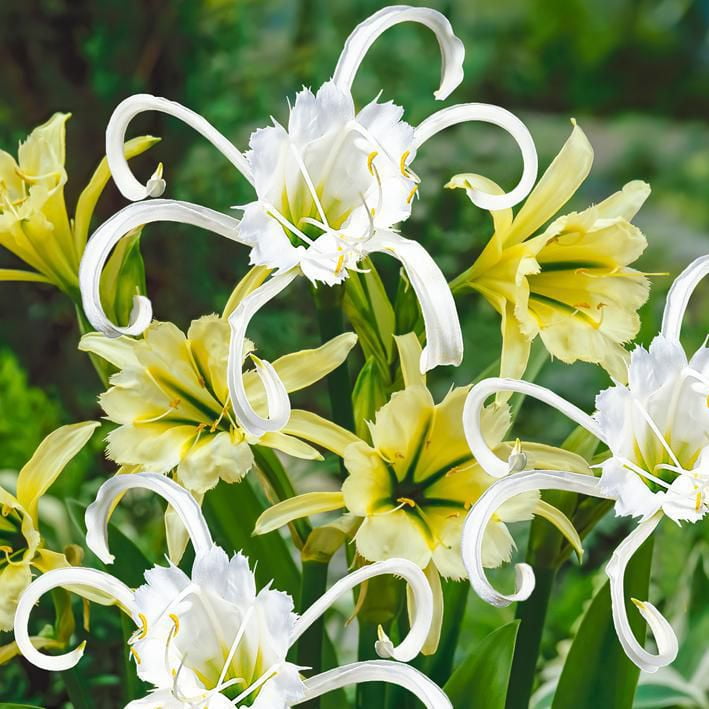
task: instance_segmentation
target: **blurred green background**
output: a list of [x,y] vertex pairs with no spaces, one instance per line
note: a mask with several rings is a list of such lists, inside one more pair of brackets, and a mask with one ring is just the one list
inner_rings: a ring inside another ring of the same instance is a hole
[[[425,4],[445,12],[466,47],[465,81],[446,103],[470,101],[497,102],[526,119],[537,143],[543,169],[565,141],[575,116],[597,151],[593,172],[569,207],[582,209],[637,177],[649,181],[654,191],[637,219],[651,244],[638,265],[643,271],[676,274],[690,259],[709,250],[709,7],[707,0],[431,0]],[[253,128],[287,117],[287,101],[304,84],[316,87],[330,77],[348,31],[385,3],[360,0],[4,0],[0,5],[0,147],[14,153],[18,141],[55,111],[69,111],[67,203],[70,209],[103,153],[103,131],[114,105],[133,92],[149,92],[176,100],[198,111],[243,149]],[[45,434],[60,423],[100,416],[96,401],[100,386],[87,358],[76,350],[77,330],[71,304],[57,291],[33,284],[0,284],[0,470],[18,468]],[[494,178],[509,189],[516,181],[521,165],[515,146],[500,130],[470,124],[443,133],[423,149],[415,164],[425,186],[403,233],[424,243],[450,278],[469,265],[490,234],[488,217],[442,186],[457,171],[475,171]],[[191,318],[221,309],[235,281],[247,270],[246,252],[237,245],[187,227],[154,225],[145,231],[143,245],[150,294],[158,317],[186,327]],[[183,125],[160,114],[148,114],[132,123],[132,135],[149,132],[164,140],[136,163],[139,173],[148,176],[159,159],[165,164],[169,195],[225,210],[250,199],[248,185],[211,146]],[[438,48],[429,31],[417,26],[401,26],[387,32],[369,54],[354,84],[355,99],[361,104],[381,91],[405,107],[407,119],[415,125],[438,107],[432,96],[439,74]],[[591,592],[599,570],[623,532],[623,524],[609,517],[590,541],[585,567],[567,566],[556,593],[543,647],[545,657],[551,660]],[[258,316],[250,333],[266,356],[284,353],[318,341],[316,320],[307,289],[302,283]],[[434,375],[440,389],[470,380],[499,353],[498,319],[485,303],[470,297],[458,303],[467,345],[463,367]],[[656,550],[654,598],[661,600],[672,592],[694,545],[706,561],[707,525],[680,530],[665,524]],[[595,366],[550,364],[540,380],[588,409],[608,377]],[[519,434],[558,443],[568,430],[567,423],[529,402],[520,421]],[[95,457],[87,453],[73,468],[60,493],[87,497],[85,478],[96,479],[108,470],[97,442]],[[687,346],[697,347],[709,328],[709,289],[698,290],[688,317]],[[472,642],[511,615],[471,600],[466,620]],[[643,310],[642,343],[656,333],[669,276],[656,276],[650,303]],[[112,187],[98,205],[101,220],[125,203]],[[326,411],[324,386],[296,402]],[[392,260],[377,262],[390,285],[398,276]],[[0,268],[14,263],[2,252]],[[679,667],[687,679],[696,667]],[[686,553],[672,554],[678,543]]]

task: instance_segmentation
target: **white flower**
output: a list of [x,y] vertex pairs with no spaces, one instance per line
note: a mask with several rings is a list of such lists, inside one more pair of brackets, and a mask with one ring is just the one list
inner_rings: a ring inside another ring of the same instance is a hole
[[[424,675],[404,664],[419,653],[432,623],[432,591],[422,571],[410,562],[398,559],[363,567],[340,580],[301,616],[294,614],[292,597],[268,586],[258,591],[247,560],[241,553],[230,558],[214,542],[198,505],[187,491],[163,476],[151,473],[116,476],[103,484],[86,514],[87,544],[106,565],[114,560],[107,547],[107,522],[116,503],[131,488],[147,488],[163,496],[183,521],[195,549],[195,560],[190,577],[175,566],[155,567],[145,573],[146,583],[134,591],[112,576],[94,569],[71,567],[48,572],[34,581],[19,601],[15,622],[15,637],[21,651],[28,661],[46,670],[59,671],[75,666],[83,654],[83,645],[60,656],[42,654],[32,644],[28,633],[29,613],[43,594],[56,587],[73,587],[104,603],[116,603],[135,621],[137,628],[129,643],[139,677],[154,687],[146,697],[129,703],[131,709],[152,707],[210,709],[249,705],[254,709],[286,709],[345,685],[369,681],[383,681],[403,686],[418,696],[429,709],[452,709],[444,693]],[[413,617],[409,633],[396,647],[381,629],[375,649],[381,657],[399,660],[352,663],[305,679],[300,672],[305,670],[286,660],[290,647],[336,600],[364,581],[383,574],[395,574],[407,580],[413,597]]]
[[[472,584],[479,595],[496,606],[527,599],[534,588],[534,573],[527,564],[518,564],[516,593],[505,596],[494,589],[485,576],[482,563],[483,536],[488,522],[500,505],[518,494],[534,490],[559,489],[614,500],[616,514],[640,517],[640,522],[616,550],[605,570],[610,578],[613,616],[616,631],[628,657],[643,670],[651,673],[675,660],[678,650],[677,638],[668,622],[651,603],[633,600],[654,634],[658,653],[647,652],[634,636],[628,621],[624,596],[624,572],[631,557],[666,515],[676,522],[699,522],[709,511],[709,348],[705,344],[689,359],[679,341],[683,315],[694,288],[709,271],[709,255],[696,259],[674,282],[667,299],[661,331],[647,350],[638,346],[631,356],[627,386],[617,383],[597,396],[595,416],[591,417],[556,394],[540,386],[513,379],[487,379],[472,388],[464,410],[464,425],[469,445],[479,464],[499,480],[484,493],[467,518],[463,534],[463,556]],[[594,435],[608,447],[610,455],[602,464],[601,478],[569,472],[520,470],[520,460],[506,461],[497,457],[482,437],[480,418],[485,398],[500,391],[513,391],[532,396],[553,406]]]
[[95,328],[111,336],[141,334],[153,317],[149,299],[137,296],[129,325],[123,327],[110,321],[101,307],[98,282],[111,248],[134,226],[158,221],[178,221],[202,227],[250,247],[250,262],[276,270],[274,275],[245,299],[231,315],[232,339],[229,386],[238,421],[253,435],[282,428],[289,416],[288,395],[268,362],[254,361],[269,396],[268,417],[256,414],[245,395],[242,376],[242,345],[250,319],[265,304],[285,289],[294,278],[302,274],[315,284],[332,285],[342,282],[367,254],[385,251],[401,262],[422,306],[428,341],[420,362],[422,372],[443,364],[459,364],[462,357],[462,336],[453,299],[445,278],[424,248],[393,229],[408,217],[420,182],[410,166],[419,148],[433,135],[454,124],[477,120],[493,123],[509,131],[521,147],[525,166],[519,185],[508,194],[494,195],[471,189],[470,198],[483,209],[498,209],[514,205],[526,196],[536,179],[537,159],[533,141],[525,126],[507,110],[484,104],[460,104],[434,113],[415,128],[402,121],[403,108],[377,99],[356,112],[350,89],[360,63],[372,43],[389,27],[408,20],[426,25],[435,33],[442,53],[442,81],[435,98],[445,99],[462,79],[463,46],[442,13],[424,8],[397,6],[382,9],[360,24],[348,38],[331,80],[314,93],[304,88],[297,96],[286,127],[276,123],[253,133],[248,153],[243,154],[201,116],[174,102],[146,95],[131,96],[117,107],[107,127],[107,157],[117,186],[129,200],[160,196],[165,186],[160,168],[145,186],[136,180],[123,156],[122,147],[127,125],[136,114],[153,109],[178,117],[201,133],[221,151],[255,188],[256,198],[244,206],[241,221],[197,205],[170,200],[155,200],[127,207],[98,228],[88,244],[79,276],[85,313]]

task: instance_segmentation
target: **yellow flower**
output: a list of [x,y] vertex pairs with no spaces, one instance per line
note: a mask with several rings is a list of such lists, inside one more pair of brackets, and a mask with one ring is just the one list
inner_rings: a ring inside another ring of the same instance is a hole
[[[140,340],[127,337],[112,339],[98,333],[90,333],[81,338],[80,349],[100,356],[119,369],[110,379],[111,386],[99,399],[109,420],[120,425],[108,435],[108,456],[120,464],[144,471],[167,473],[174,471],[177,480],[198,497],[222,481],[238,482],[253,465],[252,444],[267,446],[300,458],[317,459],[321,457],[316,449],[288,433],[288,425],[282,432],[268,432],[258,437],[249,436],[237,423],[232,412],[228,393],[227,374],[230,334],[228,321],[214,314],[193,321],[186,335],[171,322],[153,322]],[[297,391],[314,383],[341,365],[358,339],[351,333],[344,333],[316,349],[300,351],[280,358],[273,365],[289,392]],[[256,372],[252,370],[245,374],[246,391],[253,406],[258,410],[266,409],[265,391]],[[329,425],[323,420],[309,433],[317,443],[318,429]],[[245,355],[254,347],[249,343]]]
[[[43,572],[53,568],[69,565],[65,555],[43,548],[39,527],[39,501],[58,477],[66,465],[86,444],[99,424],[95,422],[85,422],[61,427],[53,432],[42,441],[31,458],[18,474],[16,491],[14,495],[0,486],[0,553],[0,630],[11,631],[18,598],[31,581],[33,567]],[[0,653],[7,660],[6,653]]]
[[[0,150],[0,244],[27,265],[30,270],[10,268],[0,270],[0,281],[32,281],[52,284],[79,302],[78,274],[81,257],[86,244],[92,215],[97,201],[110,177],[110,173],[105,158],[100,164],[78,200],[74,219],[69,218],[64,196],[64,186],[67,181],[65,139],[65,130],[70,114],[56,113],[47,122],[36,128],[19,147],[17,160],[7,152]],[[114,272],[106,277],[105,299],[108,308],[118,316],[125,315],[123,306],[116,312],[117,283]],[[129,158],[142,153],[157,142],[157,138],[146,136],[130,140],[125,146],[125,155]],[[130,238],[126,247],[120,248],[112,258],[115,271],[131,252],[132,242]],[[135,281],[131,279],[130,287],[134,294]]]
[[[539,229],[553,217],[572,196],[589,173],[593,159],[593,151],[584,133],[575,123],[571,135],[516,215],[510,209],[493,212],[494,234],[476,262],[450,284],[454,291],[475,290],[481,293],[501,315],[503,340],[501,376],[519,378],[525,371],[532,340],[539,335],[550,354],[569,364],[577,360],[601,364],[616,380],[626,381],[628,355],[623,344],[635,338],[640,324],[637,311],[647,300],[650,285],[643,274],[629,267],[643,253],[647,243],[641,231],[630,222],[649,195],[650,189],[646,182],[634,181],[602,202],[582,211],[558,217],[540,234]],[[493,193],[502,192],[497,185],[477,175],[462,174],[454,177],[447,187],[465,189],[469,196],[481,190]]]
[[[463,406],[469,387],[454,388],[436,405],[419,368],[420,346],[414,334],[396,338],[406,387],[397,393],[378,411],[374,422],[370,423],[371,445],[351,434],[339,444],[348,476],[339,492],[309,493],[278,504],[266,511],[257,522],[255,533],[265,533],[302,516],[344,508],[360,522],[355,537],[358,553],[370,562],[400,557],[445,577],[459,579],[466,575],[461,556],[460,543],[466,512],[494,481],[474,459],[466,441],[462,423]],[[530,519],[536,513],[549,518],[579,543],[567,520],[540,500],[537,493],[520,497],[501,510],[487,531],[485,565],[494,568],[509,559],[515,545],[505,523]],[[579,456],[544,445],[528,443],[522,445],[530,466],[588,471],[588,465]],[[508,457],[514,448],[501,441],[510,423],[507,405],[493,405],[486,410],[485,431],[489,443]],[[329,447],[338,451],[334,440]]]

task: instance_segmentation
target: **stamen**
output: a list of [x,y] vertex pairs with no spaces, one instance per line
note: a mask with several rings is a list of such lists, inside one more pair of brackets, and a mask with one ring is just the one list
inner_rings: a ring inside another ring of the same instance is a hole
[[144,613],[139,613],[138,615],[141,625],[140,631],[137,637],[138,640],[142,640],[147,636],[148,632],[148,622],[147,618]]
[[137,664],[141,664],[142,662],[140,656],[136,650],[133,646],[129,646],[129,652],[134,658]]
[[324,223],[328,224],[327,218],[313,183],[301,156],[296,147],[293,143],[290,143],[291,150],[295,158],[301,173],[322,220]]
[[180,622],[179,618],[176,614],[172,613],[167,616],[172,620],[172,621],[174,625],[174,637],[175,635],[176,637],[179,632],[180,628]]
[[667,482],[656,476],[650,473],[628,459],[622,457],[618,457],[616,458],[623,466],[642,477],[643,477],[667,489],[671,488]]
[[406,203],[409,204],[411,203],[419,188],[419,184],[415,184],[411,190],[409,194],[406,199]]
[[367,159],[367,164],[368,170],[370,174],[374,175],[373,168],[373,161],[379,153],[378,151],[372,151],[369,155]]
[[399,168],[401,173],[403,177],[408,177],[408,170],[406,165],[406,161],[411,151],[407,150],[401,155],[399,163]]
[[416,507],[416,502],[410,498],[406,497],[401,497],[396,500],[400,504],[414,508]]
[[633,399],[633,401],[648,425],[656,436],[661,444],[668,454],[673,462],[678,468],[683,468],[663,435],[649,413],[637,399]]

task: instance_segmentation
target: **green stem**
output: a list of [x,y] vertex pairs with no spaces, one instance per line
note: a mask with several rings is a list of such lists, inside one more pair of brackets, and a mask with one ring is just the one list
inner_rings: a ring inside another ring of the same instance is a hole
[[[356,707],[359,709],[372,709],[385,706],[385,684],[368,682],[357,685],[356,692]],[[377,625],[373,623],[363,622],[360,616],[359,623],[358,660],[361,661],[379,659],[375,650],[375,644],[378,639]]]
[[441,634],[441,641],[437,652],[428,660],[426,674],[440,686],[444,686],[452,673],[455,653],[462,628],[461,620],[464,615],[471,584],[466,580],[462,581],[448,581],[444,589],[444,616]]
[[[314,675],[322,670],[323,643],[325,631],[324,626],[324,618],[321,617],[302,635],[297,644],[296,651],[296,660],[298,665],[311,668],[309,674]],[[302,566],[302,577],[300,598],[301,612],[307,609],[325,593],[327,585],[328,564],[318,561],[304,560]],[[314,699],[302,705],[307,709],[320,709],[320,699]]]
[[61,675],[68,697],[73,709],[89,709],[92,705],[86,689],[85,681],[79,675],[75,667],[68,670],[63,671]]
[[516,615],[520,622],[510,676],[510,680],[506,702],[506,709],[528,709],[534,682],[537,662],[548,605],[556,573],[556,568],[534,567],[536,581],[535,590],[526,602],[518,604]]

